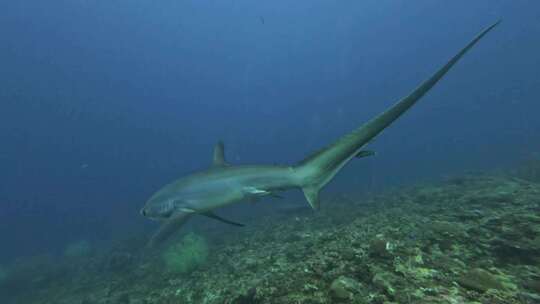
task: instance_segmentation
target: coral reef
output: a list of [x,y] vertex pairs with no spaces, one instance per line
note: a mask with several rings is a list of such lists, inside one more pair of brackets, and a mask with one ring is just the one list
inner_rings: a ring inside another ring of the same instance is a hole
[[[509,288],[504,284],[505,280],[501,277],[493,274],[483,269],[478,268],[474,268],[463,273],[457,280],[458,283],[466,288],[480,292],[486,292],[490,289],[505,290]],[[515,289],[515,285],[514,285],[512,289]]]
[[[161,303],[232,304],[292,303],[301,304],[353,303],[362,304],[405,303],[433,304],[480,303],[540,303],[540,184],[509,176],[476,175],[453,178],[441,183],[399,189],[367,197],[327,202],[319,212],[292,213],[287,217],[270,214],[251,223],[245,228],[216,233],[211,253],[205,238],[190,233],[157,256],[147,256],[128,247],[117,248],[106,254],[89,257],[85,261],[57,263],[55,267],[64,267],[63,276],[49,269],[40,269],[46,274],[47,285],[35,279],[37,271],[17,272],[28,281],[24,288],[33,290],[32,295],[22,293],[2,303],[39,303],[43,304],[92,303],[156,304]],[[13,275],[10,267],[9,282]]]

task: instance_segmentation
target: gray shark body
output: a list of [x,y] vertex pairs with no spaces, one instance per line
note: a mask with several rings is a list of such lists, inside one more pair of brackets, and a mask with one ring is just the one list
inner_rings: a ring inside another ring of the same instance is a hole
[[289,166],[232,166],[225,162],[223,143],[218,143],[214,149],[214,159],[212,168],[182,178],[165,186],[154,194],[147,202],[141,211],[142,215],[165,222],[151,240],[150,245],[154,245],[165,240],[176,231],[193,215],[204,215],[234,225],[242,225],[215,215],[212,210],[229,204],[267,196],[275,196],[277,192],[293,189],[301,189],[312,208],[319,209],[319,191],[354,157],[370,156],[371,152],[362,150],[364,146],[411,107],[441,79],[462,56],[500,22],[497,22],[482,31],[445,65],[407,96],[382,113],[341,138],[295,165]]

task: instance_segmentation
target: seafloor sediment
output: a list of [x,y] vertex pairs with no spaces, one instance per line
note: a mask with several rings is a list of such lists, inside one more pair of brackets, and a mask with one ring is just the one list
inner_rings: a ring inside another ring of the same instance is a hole
[[194,270],[180,273],[167,270],[159,258],[136,253],[137,242],[120,245],[112,251],[70,261],[57,263],[54,268],[42,266],[43,261],[24,262],[35,265],[27,269],[20,265],[0,283],[0,293],[13,293],[8,299],[11,303],[84,304],[96,303],[119,304],[184,303],[293,303],[313,304],[322,303],[491,303],[540,303],[540,184],[506,176],[466,176],[435,185],[420,185],[356,200],[326,202],[321,212],[304,211],[278,219],[274,216],[252,223],[236,235],[223,237],[219,245],[211,245],[207,261]]

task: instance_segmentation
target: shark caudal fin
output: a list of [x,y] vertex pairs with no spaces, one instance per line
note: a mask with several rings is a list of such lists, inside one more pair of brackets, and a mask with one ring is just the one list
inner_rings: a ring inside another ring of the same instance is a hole
[[294,169],[298,180],[299,185],[303,190],[307,200],[314,209],[319,209],[319,190],[326,185],[349,160],[360,154],[362,147],[365,145],[409,109],[437,83],[480,39],[501,22],[498,21],[481,32],[442,67],[435,73],[407,96],[382,113],[350,133],[342,137],[332,144],[324,148],[300,162]]

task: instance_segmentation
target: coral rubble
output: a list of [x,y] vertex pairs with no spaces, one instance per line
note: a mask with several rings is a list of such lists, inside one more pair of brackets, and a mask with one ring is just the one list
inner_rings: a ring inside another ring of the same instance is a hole
[[[119,252],[93,258],[77,268],[87,270],[68,276],[47,277],[60,283],[39,285],[28,283],[28,288],[35,288],[35,294],[17,298],[18,303],[126,303],[137,304],[170,303],[232,304],[261,303],[297,303],[302,304],[347,303],[370,304],[397,303],[540,303],[540,184],[512,177],[480,175],[455,178],[436,185],[423,185],[360,199],[327,203],[319,213],[307,212],[279,218],[270,214],[234,234],[222,233],[219,244],[208,243],[200,236],[189,234],[182,241],[167,248],[157,257],[148,257],[136,252]],[[0,293],[18,271],[12,266],[9,276],[0,281]],[[38,277],[36,272],[25,275]]]

